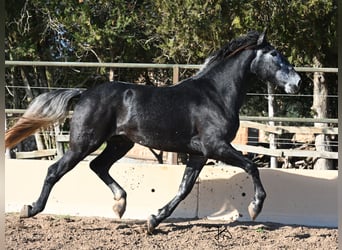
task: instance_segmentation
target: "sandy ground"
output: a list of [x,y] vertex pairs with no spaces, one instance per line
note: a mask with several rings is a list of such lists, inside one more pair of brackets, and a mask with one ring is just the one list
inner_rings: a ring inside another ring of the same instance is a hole
[[147,235],[145,231],[145,221],[120,220],[92,217],[80,217],[53,215],[38,215],[34,218],[20,219],[18,213],[7,213],[6,218],[5,231],[6,249],[36,249],[83,249],[200,249],[317,249],[338,249],[338,243],[337,236],[339,231],[335,228],[317,228],[294,225],[286,225],[273,223],[237,222],[226,224],[222,221],[199,220],[177,221],[173,220],[161,224],[155,231],[153,235]]

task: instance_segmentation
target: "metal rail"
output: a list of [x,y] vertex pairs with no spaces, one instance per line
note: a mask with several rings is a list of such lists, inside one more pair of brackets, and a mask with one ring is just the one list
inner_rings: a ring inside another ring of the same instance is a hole
[[112,63],[90,62],[64,62],[42,61],[5,61],[5,66],[35,66],[58,67],[97,67],[120,68],[169,68],[171,69],[175,67],[183,68],[188,69],[199,69],[202,65],[188,64],[165,64],[143,63]]
[[[143,63],[112,63],[90,62],[64,62],[42,61],[12,61],[6,60],[4,65],[8,67],[11,66],[34,66],[57,67],[97,67],[120,68],[167,68],[171,69],[173,68],[194,69],[198,69],[203,65],[193,64],[165,64]],[[338,73],[338,68],[328,68],[306,67],[294,67],[299,72],[319,72],[334,73]]]

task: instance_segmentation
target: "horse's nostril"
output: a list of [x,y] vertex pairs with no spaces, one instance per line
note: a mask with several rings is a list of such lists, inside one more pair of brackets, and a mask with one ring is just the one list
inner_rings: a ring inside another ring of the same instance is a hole
[[293,85],[293,92],[296,93],[299,91],[300,85],[300,80],[297,85]]
[[285,91],[286,93],[290,93],[293,94],[298,93],[299,89],[299,84],[290,83],[285,86]]
[[295,91],[298,92],[302,83],[302,81],[300,78],[295,88]]
[[302,80],[300,78],[297,85],[298,89],[301,85],[302,83]]

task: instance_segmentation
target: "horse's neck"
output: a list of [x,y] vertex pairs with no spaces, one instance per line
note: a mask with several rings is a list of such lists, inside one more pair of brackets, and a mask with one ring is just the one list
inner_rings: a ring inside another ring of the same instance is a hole
[[248,83],[252,80],[253,76],[250,71],[250,64],[254,57],[253,51],[243,51],[233,59],[229,59],[222,65],[220,70],[217,70],[215,75],[213,75],[213,81],[219,93],[222,95],[225,105],[236,112],[238,112],[242,105],[246,94],[247,88]]

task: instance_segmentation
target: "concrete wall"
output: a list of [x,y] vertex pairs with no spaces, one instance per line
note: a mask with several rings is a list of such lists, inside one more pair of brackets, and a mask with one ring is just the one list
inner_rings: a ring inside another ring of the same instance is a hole
[[[337,227],[338,223],[337,194],[337,171],[287,170],[261,169],[261,177],[268,195],[262,212],[256,221],[269,221],[290,224]],[[223,219],[228,221],[239,220],[250,220],[247,211],[247,207],[253,196],[253,187],[251,178],[237,167],[223,166],[206,166],[202,172],[190,195],[182,202],[171,216],[175,218],[194,218]],[[130,219],[145,219],[151,214],[156,212],[175,196],[183,174],[184,166],[159,165],[155,164],[128,164],[120,163],[112,167],[111,174],[116,180],[128,192],[127,209],[123,218]],[[44,213],[87,216],[114,217],[112,210],[113,200],[112,193],[88,167],[89,162],[83,161],[57,183],[51,194]],[[6,212],[19,212],[23,204],[30,204],[38,198],[48,167],[53,162],[38,160],[6,160],[5,164],[5,202]]]

